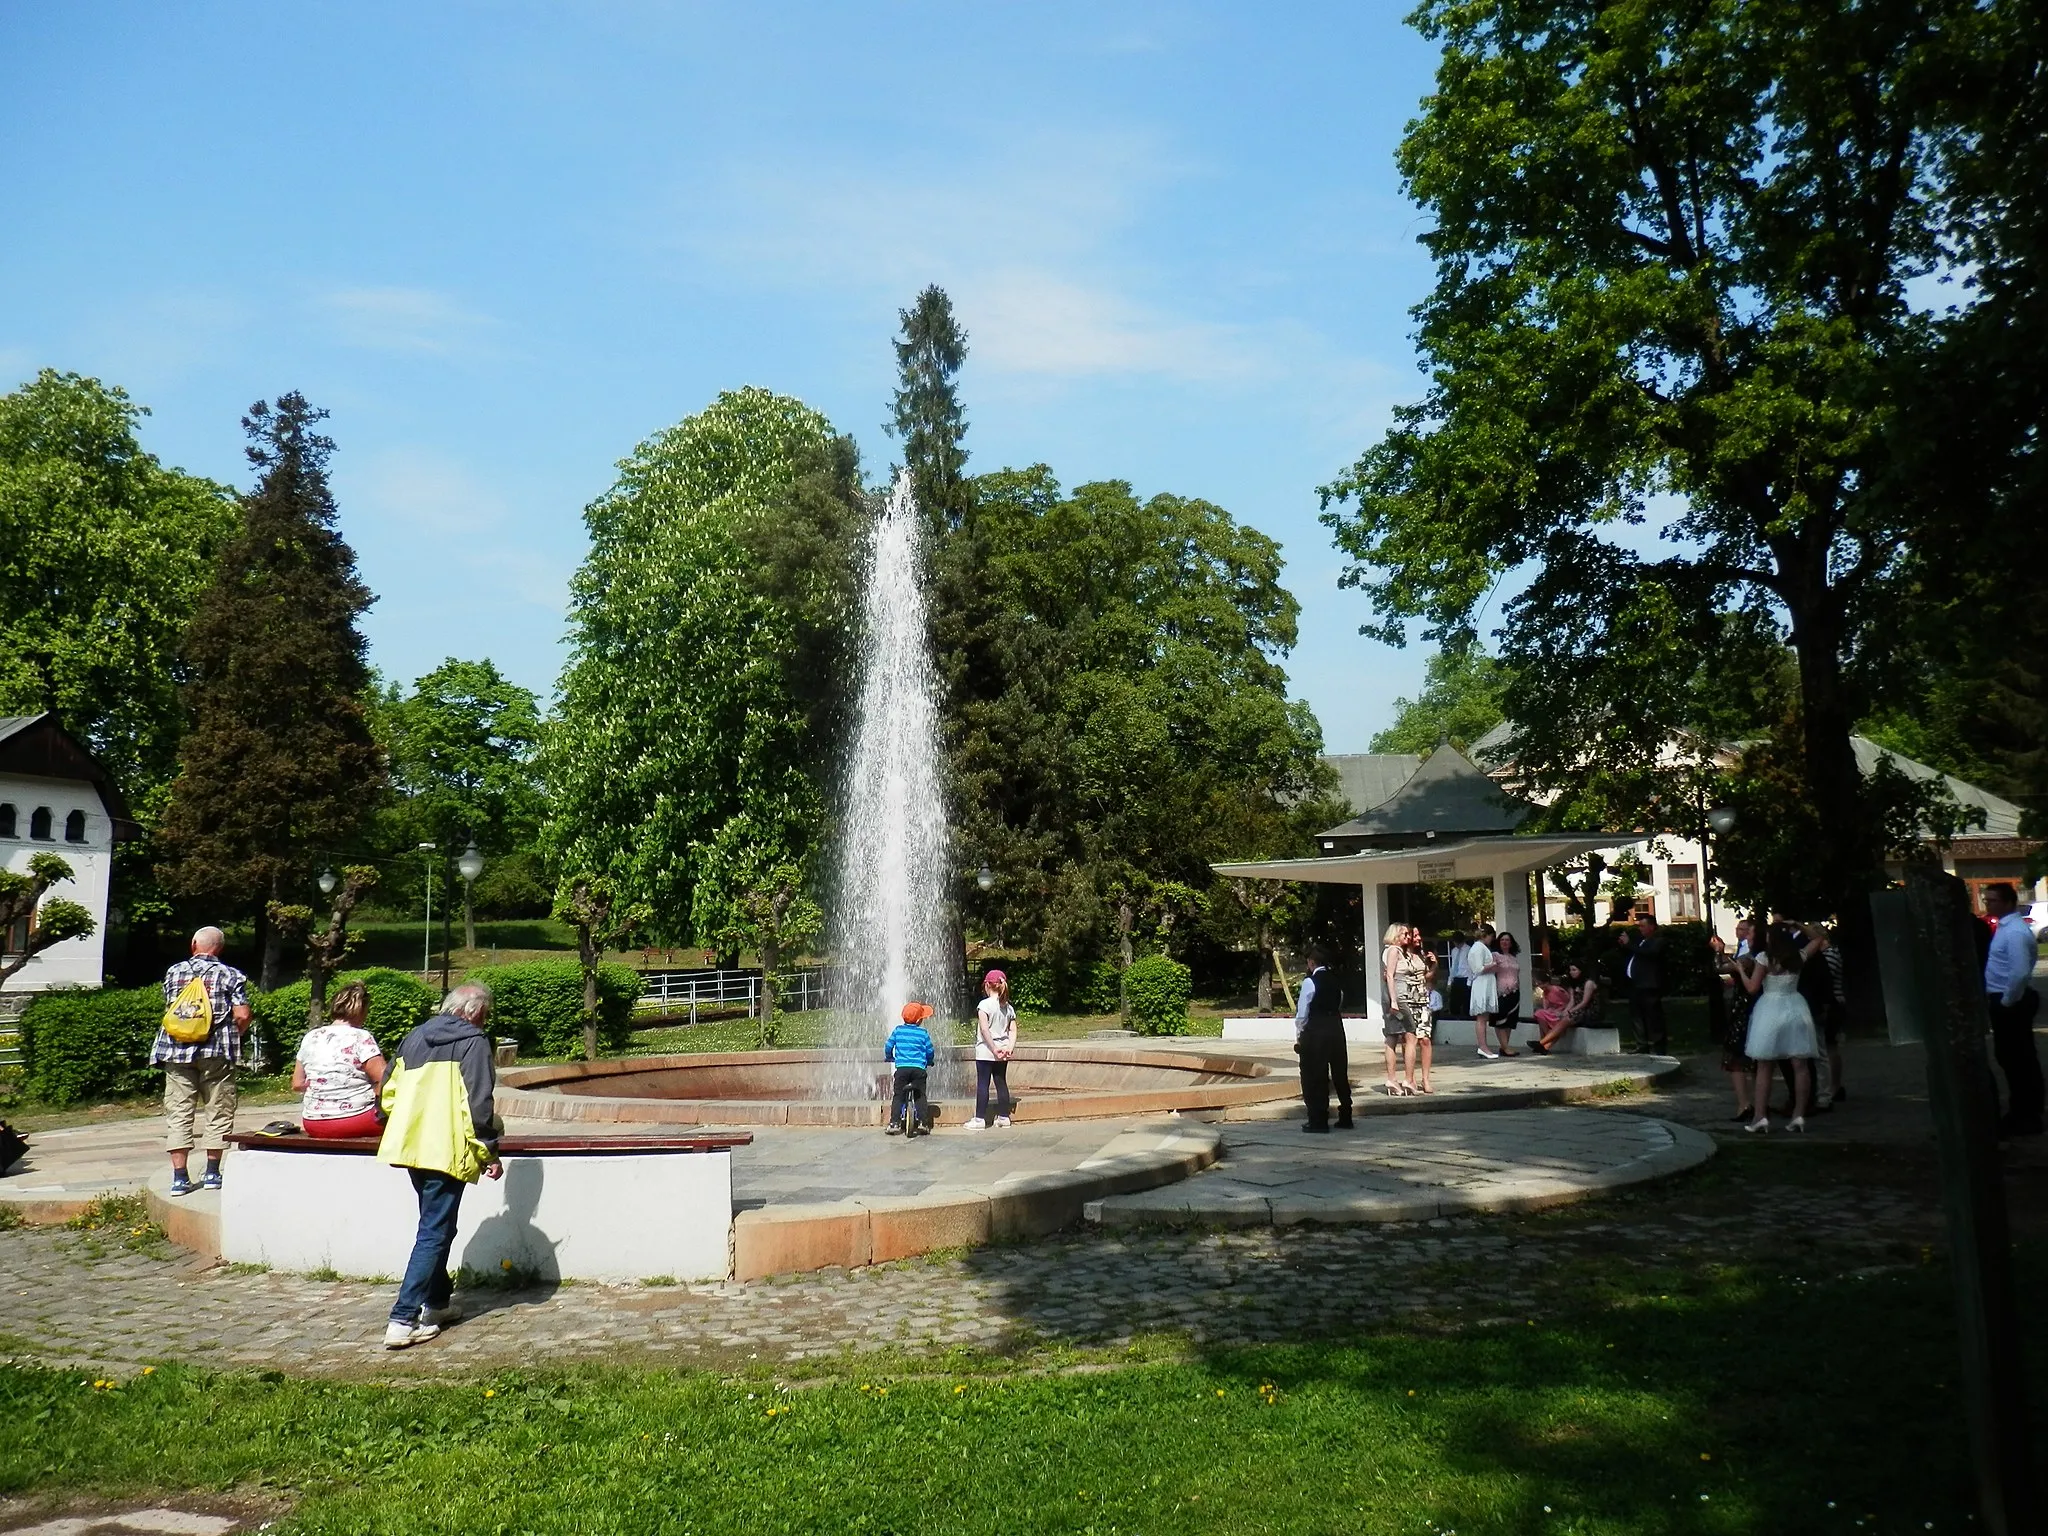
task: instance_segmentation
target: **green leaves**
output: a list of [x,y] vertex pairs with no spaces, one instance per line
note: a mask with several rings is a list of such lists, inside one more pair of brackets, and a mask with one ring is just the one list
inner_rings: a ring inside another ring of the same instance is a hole
[[426,840],[455,851],[472,837],[486,853],[507,852],[527,844],[537,833],[543,807],[536,758],[541,728],[536,695],[504,678],[492,662],[450,659],[415,682],[411,695],[381,700],[375,720],[402,803],[406,848]]
[[621,466],[618,484],[586,512],[592,550],[572,582],[571,660],[563,675],[559,715],[547,731],[541,760],[553,805],[542,843],[553,866],[608,876],[623,899],[645,905],[652,935],[673,939],[691,937],[695,893],[708,853],[735,817],[771,831],[784,854],[802,859],[817,840],[836,752],[833,722],[858,512],[857,462],[826,420],[800,403],[756,388],[722,394],[708,409],[646,442]]
[[236,526],[237,515],[227,487],[162,467],[136,440],[142,410],[122,391],[89,378],[47,370],[0,400],[0,715],[55,710],[108,767],[131,802],[141,805],[169,778],[183,722],[178,702],[179,640],[218,550]]

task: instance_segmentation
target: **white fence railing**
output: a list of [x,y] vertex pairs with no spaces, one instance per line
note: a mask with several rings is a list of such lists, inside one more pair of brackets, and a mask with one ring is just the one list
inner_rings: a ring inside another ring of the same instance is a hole
[[[635,1010],[673,1015],[687,1013],[690,1022],[696,1023],[699,1009],[727,1012],[740,1009],[747,1018],[759,1017],[762,976],[758,970],[657,970],[642,972],[643,991]],[[804,1012],[826,1006],[826,972],[820,967],[777,972],[779,1008],[784,1012]]]

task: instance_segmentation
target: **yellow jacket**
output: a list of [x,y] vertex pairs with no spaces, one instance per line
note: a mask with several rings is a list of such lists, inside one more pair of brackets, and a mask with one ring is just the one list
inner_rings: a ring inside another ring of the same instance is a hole
[[490,1040],[473,1022],[451,1015],[438,1015],[415,1028],[404,1040],[381,1089],[381,1103],[387,1119],[376,1158],[383,1163],[443,1172],[473,1183],[497,1156],[498,1123],[494,1110],[495,1074]]

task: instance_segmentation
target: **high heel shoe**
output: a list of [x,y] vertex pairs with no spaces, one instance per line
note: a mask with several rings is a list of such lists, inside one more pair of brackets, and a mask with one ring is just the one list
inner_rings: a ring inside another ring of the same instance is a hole
[[1787,1123],[1785,1129],[1790,1133],[1803,1133],[1807,1130],[1804,1116],[1794,1116]]
[[1768,1118],[1758,1118],[1748,1124],[1745,1128],[1749,1133],[1768,1133],[1771,1127]]

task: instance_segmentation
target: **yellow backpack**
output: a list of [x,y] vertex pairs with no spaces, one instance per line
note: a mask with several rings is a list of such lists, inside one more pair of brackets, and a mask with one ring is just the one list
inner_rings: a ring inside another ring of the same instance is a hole
[[206,1040],[212,1028],[213,1014],[210,994],[203,978],[194,975],[182,987],[163,1015],[162,1028],[171,1040],[180,1044],[196,1044]]

